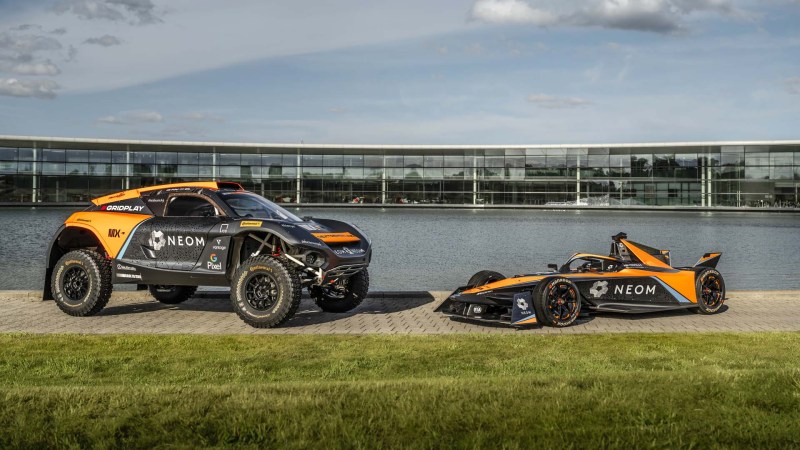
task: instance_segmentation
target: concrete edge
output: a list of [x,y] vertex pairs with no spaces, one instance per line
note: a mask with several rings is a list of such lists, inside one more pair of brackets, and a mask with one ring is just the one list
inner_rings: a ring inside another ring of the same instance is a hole
[[[375,291],[369,293],[367,298],[384,299],[429,299],[433,300],[450,293],[450,291]],[[42,296],[42,292],[38,290],[0,290],[0,297],[8,297],[23,298],[27,300],[41,300]],[[228,291],[219,290],[217,291],[200,291],[195,294],[194,298],[228,298]],[[148,291],[129,291],[114,291],[118,293],[133,297],[150,297]],[[304,292],[303,297],[308,297]]]

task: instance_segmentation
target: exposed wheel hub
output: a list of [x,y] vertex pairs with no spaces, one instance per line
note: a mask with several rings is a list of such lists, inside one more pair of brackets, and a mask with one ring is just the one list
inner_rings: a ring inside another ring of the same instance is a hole
[[69,300],[74,301],[79,301],[83,299],[88,291],[89,283],[88,273],[81,267],[76,266],[70,268],[65,272],[62,285],[64,293]]
[[550,311],[558,321],[566,321],[572,318],[577,311],[578,305],[577,294],[574,288],[568,284],[564,283],[559,283],[552,287],[548,292],[548,297],[547,306]]
[[719,278],[713,275],[708,275],[703,281],[701,291],[702,302],[708,307],[712,309],[717,307],[722,302],[723,298],[722,290]]
[[249,305],[255,309],[260,311],[267,310],[273,307],[277,300],[279,295],[278,286],[273,277],[267,274],[258,273],[251,276],[246,283],[245,290],[246,299]]

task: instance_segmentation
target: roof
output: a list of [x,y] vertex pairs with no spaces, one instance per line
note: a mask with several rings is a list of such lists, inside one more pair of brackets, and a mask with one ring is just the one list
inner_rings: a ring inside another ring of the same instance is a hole
[[781,145],[800,145],[800,140],[704,141],[629,143],[567,144],[479,145],[422,145],[418,144],[408,145],[380,144],[326,144],[282,143],[224,142],[137,140],[55,137],[4,135],[0,135],[0,141],[37,142],[126,146],[172,147],[176,148],[187,147],[246,148],[255,149],[301,149],[380,150],[453,150],[476,149],[516,149],[539,148],[545,149],[562,148],[642,148],[665,147],[684,147]]
[[96,205],[101,205],[128,199],[139,198],[141,193],[172,188],[191,187],[198,188],[217,189],[234,187],[238,189],[244,189],[238,183],[228,182],[206,181],[198,181],[196,182],[187,182],[164,184],[127,190],[92,199],[92,203]]

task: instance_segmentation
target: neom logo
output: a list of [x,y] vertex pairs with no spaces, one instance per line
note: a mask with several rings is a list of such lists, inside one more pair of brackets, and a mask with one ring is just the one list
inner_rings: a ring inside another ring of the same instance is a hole
[[654,295],[656,287],[655,285],[643,286],[645,285],[618,285],[614,287],[614,294],[619,294],[630,295],[634,294],[638,295],[645,294]]

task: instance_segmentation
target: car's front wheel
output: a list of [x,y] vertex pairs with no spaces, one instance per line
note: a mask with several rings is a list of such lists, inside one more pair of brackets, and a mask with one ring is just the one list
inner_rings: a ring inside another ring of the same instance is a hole
[[233,308],[242,320],[255,328],[270,328],[278,326],[289,320],[296,312],[300,303],[300,281],[295,271],[287,267],[279,260],[270,256],[259,255],[247,259],[236,271],[233,278],[231,288],[231,299]]
[[576,286],[569,280],[565,278],[555,278],[547,280],[543,280],[534,291],[532,296],[534,309],[538,322],[544,325],[555,327],[565,327],[571,325],[576,321],[581,309],[581,296]]
[[60,309],[67,314],[74,316],[91,316],[103,309],[110,299],[113,287],[111,279],[111,265],[105,257],[96,251],[81,249],[68,252],[58,261],[54,269],[51,281],[53,298]]
[[166,304],[178,304],[187,300],[193,296],[197,289],[196,286],[157,285],[156,285],[149,285],[148,288],[151,295],[160,302]]
[[354,275],[330,285],[324,286],[314,286],[310,288],[310,294],[320,308],[325,312],[340,313],[348,312],[361,304],[368,294],[369,286],[369,275],[366,268]]

